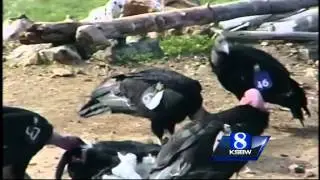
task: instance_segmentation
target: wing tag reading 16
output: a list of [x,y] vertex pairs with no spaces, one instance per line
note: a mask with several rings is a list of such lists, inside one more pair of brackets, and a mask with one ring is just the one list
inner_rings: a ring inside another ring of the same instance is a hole
[[258,72],[254,74],[254,83],[256,88],[260,90],[268,89],[272,87],[273,84],[272,83],[271,79],[269,75],[266,71],[260,71],[262,72]]

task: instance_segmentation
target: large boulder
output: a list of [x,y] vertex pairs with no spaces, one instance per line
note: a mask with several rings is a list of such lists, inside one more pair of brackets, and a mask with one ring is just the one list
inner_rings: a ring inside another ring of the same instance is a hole
[[33,21],[29,19],[26,15],[23,14],[18,17],[11,18],[3,23],[3,41],[11,41],[18,40],[19,34],[32,26],[33,22]]

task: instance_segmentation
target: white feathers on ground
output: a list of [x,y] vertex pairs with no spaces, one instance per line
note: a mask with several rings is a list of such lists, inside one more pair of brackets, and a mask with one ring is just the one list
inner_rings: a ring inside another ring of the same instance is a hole
[[103,175],[101,179],[144,179],[148,177],[149,173],[154,165],[155,164],[156,156],[152,156],[150,153],[148,156],[143,157],[142,161],[141,163],[137,163],[137,157],[135,154],[129,153],[122,155],[122,154],[118,152],[118,156],[120,160],[120,163],[110,171],[113,173],[108,175],[107,174]]
[[156,156],[152,156],[151,154],[147,155],[149,156],[143,157],[142,162],[137,164],[136,169],[135,169],[138,174],[144,179],[147,178],[151,170],[154,165],[156,160]]
[[126,155],[122,155],[122,154],[118,152],[118,156],[120,160],[120,163],[115,167],[111,170],[113,175],[126,179],[142,179],[140,175],[135,171],[137,164],[137,157],[136,155],[131,153],[127,153]]

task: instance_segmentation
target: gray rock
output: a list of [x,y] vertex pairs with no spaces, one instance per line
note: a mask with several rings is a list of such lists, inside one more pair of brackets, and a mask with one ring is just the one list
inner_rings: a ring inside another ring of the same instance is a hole
[[305,167],[301,165],[295,164],[293,164],[288,167],[290,171],[290,172],[297,173],[305,173]]
[[143,35],[137,35],[135,36],[127,36],[126,39],[126,44],[135,43],[139,42],[141,39],[142,41]]
[[39,55],[42,60],[46,62],[51,62],[55,61],[60,63],[63,64],[71,65],[82,64],[83,62],[81,57],[78,53],[74,46],[70,45],[61,45],[63,46],[59,46],[47,49],[42,49],[44,50],[39,51]]
[[17,40],[20,33],[31,27],[33,23],[28,17],[23,14],[18,17],[7,20],[3,25],[3,41],[8,41]]
[[99,50],[94,53],[91,57],[91,59],[96,60],[100,60],[105,61],[105,60],[109,61],[113,60],[111,59],[112,53],[112,47],[107,47],[107,48],[103,50]]
[[114,46],[117,42],[113,40],[108,39],[104,36],[103,32],[99,27],[92,25],[85,25],[78,27],[78,28],[76,32],[76,43],[78,48],[81,49],[82,53],[81,54],[82,58],[87,59],[89,59],[92,54],[99,50],[103,50],[109,46]]
[[305,77],[317,77],[318,72],[317,69],[313,68],[308,68],[306,69],[305,70]]
[[180,30],[182,29],[169,29],[168,31],[167,29],[166,35],[170,36],[175,35],[181,35],[184,33]]
[[311,169],[307,169],[304,176],[306,178],[315,177],[316,176],[318,172],[318,168],[313,168]]
[[50,44],[37,44],[33,45],[22,45],[13,50],[6,58],[7,60],[12,62],[12,64],[25,66],[32,65],[36,65],[45,63],[41,60],[41,59],[38,53],[39,51],[52,47],[52,45]]
[[51,76],[52,78],[59,77],[72,77],[76,74],[72,71],[74,70],[63,68],[55,68],[53,69],[52,70],[52,76]]
[[268,46],[269,44],[269,42],[267,41],[263,41],[259,44],[262,46]]

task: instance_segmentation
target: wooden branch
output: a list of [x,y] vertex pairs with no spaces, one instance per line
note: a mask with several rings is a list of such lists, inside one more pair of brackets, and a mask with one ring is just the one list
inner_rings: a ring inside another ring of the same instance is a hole
[[318,41],[318,37],[319,33],[317,32],[274,32],[256,31],[239,31],[235,32],[223,32],[227,39],[238,41],[236,40],[281,40],[300,41]]
[[302,8],[306,8],[318,5],[318,0],[256,0],[252,0],[250,1],[241,1],[210,6],[205,6],[197,7],[165,12],[151,13],[127,17],[117,19],[107,22],[85,23],[75,23],[75,22],[52,24],[35,24],[20,36],[20,42],[24,44],[47,43],[62,43],[73,42],[77,28],[82,25],[96,25],[103,33],[106,38],[118,38],[124,35],[134,35],[148,32],[161,31],[173,28],[180,28],[186,26],[208,24],[214,22],[223,21],[239,17],[255,15],[272,14],[284,13],[297,10]]
[[280,19],[288,17],[302,12],[306,10],[307,9],[300,9],[300,10],[292,12],[281,14],[271,14],[263,15],[247,16],[219,22],[219,26],[221,27],[225,30],[237,29],[237,30],[241,29],[256,28],[258,27],[265,22],[275,21]]
[[319,16],[318,12],[319,14],[318,8],[314,8],[291,16],[286,18],[281,19],[275,22],[270,22],[262,24],[258,30],[275,31],[289,32],[300,31],[313,32],[317,32],[319,28],[319,21],[318,23]]

